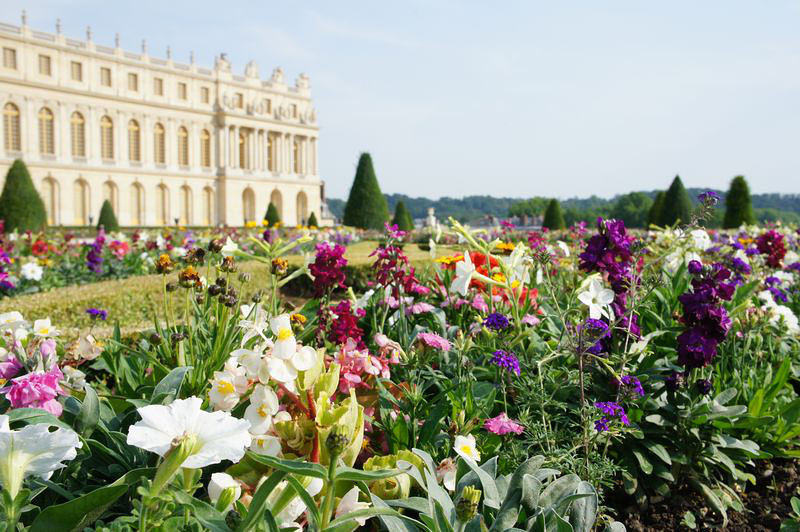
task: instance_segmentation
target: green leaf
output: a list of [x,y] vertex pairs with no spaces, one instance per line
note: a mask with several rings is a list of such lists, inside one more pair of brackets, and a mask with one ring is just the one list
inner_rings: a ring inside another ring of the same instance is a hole
[[287,478],[288,483],[293,487],[295,491],[306,506],[308,515],[309,514],[311,523],[313,524],[315,529],[320,527],[321,519],[320,512],[316,503],[313,498],[297,479],[290,474]]
[[491,508],[496,509],[500,508],[501,504],[496,484],[494,480],[487,472],[480,468],[476,462],[467,456],[460,455],[460,460],[466,463],[473,472],[477,474],[483,488],[484,502],[485,505]]
[[661,444],[646,440],[642,443],[647,449],[648,451],[656,456],[668,465],[672,465],[672,461],[668,452],[666,448]]
[[406,472],[406,470],[400,469],[384,470],[368,471],[360,470],[348,467],[338,467],[336,471],[336,481],[370,481],[393,477],[397,476]]
[[327,472],[324,467],[319,464],[297,460],[288,460],[265,455],[261,455],[248,451],[247,454],[248,458],[265,465],[289,473],[297,474],[296,475],[327,479]]
[[595,522],[598,509],[598,499],[597,494],[593,486],[585,481],[581,481],[576,490],[576,494],[588,494],[591,496],[581,498],[574,501],[570,507],[569,516],[569,521],[573,528],[577,532],[590,532]]
[[653,470],[653,466],[651,462],[647,460],[647,458],[638,450],[634,449],[632,452],[636,459],[638,463],[641,470],[646,474],[651,474]]
[[[224,515],[216,510],[213,506],[190,495],[182,491],[175,490],[171,493],[175,498],[177,502],[191,507],[193,516],[205,529],[211,532],[230,532],[230,528],[226,524]],[[183,516],[180,520],[183,521]]]
[[327,528],[323,530],[328,531],[334,529],[338,526],[356,519],[368,519],[376,516],[383,515],[395,517],[403,517],[398,512],[389,508],[376,508],[367,508],[350,512],[330,522]]
[[[267,499],[269,495],[287,474],[284,470],[277,470],[264,481],[259,487],[254,494],[246,516],[240,523],[236,530],[238,532],[244,532],[253,529],[262,518],[267,517],[268,520],[272,515],[268,511],[266,507],[267,503]],[[277,531],[277,524],[275,528]]]
[[100,403],[97,394],[91,385],[85,384],[85,396],[78,415],[75,422],[76,431],[84,437],[89,437],[99,422],[100,418]]
[[691,482],[694,487],[699,491],[711,508],[721,516],[723,520],[722,528],[726,527],[728,520],[726,510],[722,502],[719,498],[709,486],[696,480],[692,480]]
[[82,496],[62,504],[49,506],[40,513],[31,525],[30,532],[50,532],[56,530],[73,532],[82,530],[87,526],[93,523],[121,496],[128,491],[128,485],[112,485],[99,488]]
[[179,392],[184,379],[187,372],[192,369],[192,366],[181,366],[173,369],[156,385],[151,396],[151,403],[163,403],[166,399],[172,400],[178,397]]
[[557,506],[561,500],[575,493],[576,490],[581,481],[580,477],[574,474],[570,474],[559,478],[548,485],[542,492],[539,501],[539,505],[544,508],[549,508]]

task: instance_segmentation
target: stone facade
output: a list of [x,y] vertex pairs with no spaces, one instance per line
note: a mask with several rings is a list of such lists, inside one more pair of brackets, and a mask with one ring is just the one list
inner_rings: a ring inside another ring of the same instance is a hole
[[248,63],[243,75],[235,75],[225,54],[216,58],[213,70],[196,65],[193,57],[188,65],[174,62],[168,49],[166,60],[150,56],[143,41],[141,53],[124,52],[119,45],[109,47],[94,43],[88,28],[86,40],[75,40],[62,35],[58,23],[55,35],[29,29],[23,16],[22,26],[0,24],[0,47],[3,55],[0,67],[0,106],[3,112],[0,165],[3,177],[14,158],[24,159],[46,205],[50,225],[88,225],[96,221],[103,201],[109,199],[122,226],[203,225],[261,223],[270,201],[276,204],[284,225],[303,225],[313,211],[323,226],[331,222],[324,203],[324,185],[318,174],[318,127],[307,75],[301,74],[291,87],[278,67],[267,81],[261,79],[255,62]]

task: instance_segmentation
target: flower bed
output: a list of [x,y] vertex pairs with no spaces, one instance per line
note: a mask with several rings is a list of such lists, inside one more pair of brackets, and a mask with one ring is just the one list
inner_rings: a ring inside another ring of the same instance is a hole
[[[162,275],[159,311],[151,329],[134,336],[82,337],[64,346],[54,323],[11,313],[1,315],[4,346],[1,363],[5,415],[0,419],[2,507],[6,520],[32,529],[185,530],[354,530],[360,527],[390,530],[622,530],[631,510],[674,493],[691,494],[710,508],[703,516],[686,509],[682,524],[725,525],[729,512],[741,512],[764,460],[798,456],[800,401],[795,390],[798,359],[798,234],[786,228],[748,228],[711,234],[699,227],[716,200],[707,194],[691,225],[632,235],[619,221],[599,220],[595,227],[577,226],[559,234],[517,232],[508,225],[493,233],[472,231],[453,221],[447,238],[460,240],[459,253],[440,256],[430,265],[411,264],[402,245],[409,237],[391,226],[373,251],[369,268],[356,283],[340,245],[303,238],[213,242],[172,255],[159,254],[153,267]],[[307,304],[293,308],[280,294],[306,277]],[[285,256],[302,244],[315,247],[308,263],[291,269]],[[238,269],[242,260],[257,261],[267,273],[263,282]],[[116,319],[96,307],[85,315],[97,321]],[[427,244],[438,257],[436,237]]]

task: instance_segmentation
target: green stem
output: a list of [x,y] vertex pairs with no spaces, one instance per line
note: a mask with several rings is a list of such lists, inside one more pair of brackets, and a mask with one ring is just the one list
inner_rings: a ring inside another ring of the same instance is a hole
[[328,470],[328,483],[323,506],[323,516],[321,529],[325,529],[330,522],[333,513],[335,498],[335,481],[338,456],[331,454]]

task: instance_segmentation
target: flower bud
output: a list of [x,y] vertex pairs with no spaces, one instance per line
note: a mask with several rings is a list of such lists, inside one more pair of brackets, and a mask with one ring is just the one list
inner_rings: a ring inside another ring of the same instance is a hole
[[166,283],[166,287],[165,287],[167,292],[173,292],[178,289],[178,284],[174,281],[170,281]]
[[213,253],[220,253],[224,245],[224,241],[221,239],[214,239],[209,242],[209,246],[208,247],[209,251]]
[[169,255],[165,253],[165,254],[160,255],[155,264],[157,273],[166,274],[172,271],[175,265]]
[[218,511],[225,512],[231,509],[233,502],[239,498],[241,494],[241,487],[235,479],[226,473],[213,473],[208,486],[208,492],[210,501],[214,504]]
[[240,272],[238,276],[238,280],[242,283],[249,283],[252,279],[252,275],[248,273],[244,272]]
[[337,457],[347,448],[350,443],[350,439],[347,428],[340,425],[335,425],[329,434],[325,442],[326,447],[333,461]]
[[223,258],[222,262],[219,267],[221,271],[229,273],[233,273],[237,271],[237,266],[233,257],[231,256],[227,256]]
[[478,507],[482,493],[481,491],[471,486],[465,486],[462,491],[456,504],[456,515],[459,521],[466,523],[472,520],[477,513]]
[[287,275],[288,267],[288,260],[284,258],[277,258],[272,260],[271,267],[272,274],[279,276]]
[[254,303],[258,303],[262,300],[263,296],[263,292],[262,290],[258,290],[252,294],[251,298],[251,302]]
[[202,446],[202,444],[196,435],[190,433],[179,438],[172,442],[172,446],[165,456],[157,471],[150,488],[151,496],[156,496],[169,482],[178,471],[184,462]]
[[162,338],[158,333],[154,332],[150,334],[149,338],[149,342],[154,345],[158,345],[162,342]]

